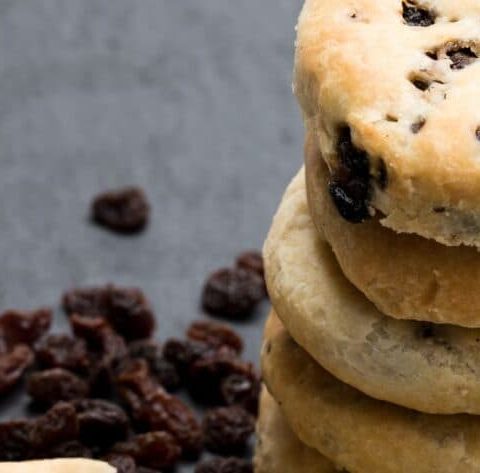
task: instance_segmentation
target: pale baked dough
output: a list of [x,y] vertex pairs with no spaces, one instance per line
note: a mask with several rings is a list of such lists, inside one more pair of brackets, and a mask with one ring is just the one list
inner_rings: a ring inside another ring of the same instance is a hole
[[307,203],[303,169],[289,187],[276,215],[264,248],[267,285],[273,306],[292,336],[326,369],[340,379],[373,397],[425,412],[446,414],[464,412],[480,414],[480,330],[463,328],[450,325],[427,325],[414,321],[398,320],[384,315],[359,291],[344,276],[328,244],[324,241],[312,222]]
[[268,391],[264,388],[261,395],[260,402],[259,419],[257,425],[257,442],[254,463],[255,473],[334,473],[338,471],[333,464],[317,451],[308,447],[299,440],[292,431],[278,405]]
[[[294,89],[303,110],[306,126],[314,131],[323,148],[324,158],[333,173],[339,166],[337,147],[339,128],[345,125],[350,127],[355,145],[368,153],[373,194],[370,201],[371,207],[380,211],[381,223],[400,232],[415,233],[448,245],[466,244],[480,246],[480,142],[476,134],[480,123],[480,59],[460,70],[452,68],[452,61],[444,48],[470,47],[472,54],[480,55],[480,3],[476,0],[419,0],[404,2],[400,0],[306,0],[298,25]],[[407,25],[403,17],[402,4],[416,4],[436,14],[435,24],[427,27]],[[431,87],[422,91],[412,84],[419,79]],[[387,174],[386,187],[382,186],[379,177],[383,168]]]
[[53,460],[41,460],[21,462],[10,462],[0,463],[0,473],[116,473],[117,469],[103,462],[85,459],[55,459]]
[[269,390],[280,404],[290,426],[302,441],[353,473],[478,473],[480,469],[480,417],[464,415],[441,415],[423,414],[370,398],[359,391],[339,381],[318,365],[300,346],[296,344],[277,320],[271,318],[268,323],[262,354],[263,376]]
[[447,247],[437,242],[414,235],[399,234],[380,225],[376,218],[359,225],[350,223],[340,217],[328,193],[328,172],[322,159],[319,144],[310,133],[306,136],[305,157],[309,205],[313,221],[320,229],[331,246],[345,275],[361,291],[384,313],[397,318],[428,321],[436,323],[447,323],[469,327],[480,327],[480,251],[471,247]]

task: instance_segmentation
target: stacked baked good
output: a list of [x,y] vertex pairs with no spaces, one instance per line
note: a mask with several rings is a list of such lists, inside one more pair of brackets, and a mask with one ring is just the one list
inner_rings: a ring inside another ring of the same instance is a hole
[[295,73],[295,92],[301,104],[306,127],[305,166],[290,184],[276,215],[264,251],[268,287],[274,311],[267,324],[262,355],[263,376],[268,390],[262,402],[256,465],[258,473],[329,472],[338,469],[354,473],[480,473],[480,92],[480,2],[467,0],[307,0],[299,20]]

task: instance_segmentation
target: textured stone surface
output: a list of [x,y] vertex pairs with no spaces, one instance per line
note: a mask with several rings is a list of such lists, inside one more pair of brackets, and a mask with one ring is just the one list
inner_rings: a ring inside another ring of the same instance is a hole
[[[140,0],[1,0],[0,11],[0,309],[12,307],[31,308],[43,303],[58,306],[60,292],[68,286],[108,282],[140,285],[152,300],[158,315],[158,337],[179,334],[198,313],[198,299],[205,274],[221,265],[229,264],[240,249],[260,247],[284,187],[301,163],[303,133],[301,120],[291,93],[291,71],[295,21],[302,0]],[[89,224],[86,214],[91,197],[98,191],[128,183],[145,186],[154,208],[151,225],[143,235],[131,238],[115,236]],[[257,357],[262,314],[257,315],[258,324],[241,324],[240,330],[247,336],[248,357]],[[1,417],[12,415],[25,407],[4,402],[0,405]],[[56,324],[61,327],[64,317],[57,313]]]

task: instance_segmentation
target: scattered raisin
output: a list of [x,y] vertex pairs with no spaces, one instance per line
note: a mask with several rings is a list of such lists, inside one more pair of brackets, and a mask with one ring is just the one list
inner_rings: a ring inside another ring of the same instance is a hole
[[227,458],[212,458],[201,462],[196,466],[195,473],[253,473],[253,467],[252,462],[243,459],[232,457]]
[[235,353],[240,354],[243,350],[243,342],[241,337],[229,326],[217,322],[209,321],[196,321],[191,324],[187,332],[187,337],[192,340],[205,343],[209,348],[217,349],[225,346],[231,348]]
[[476,53],[472,49],[468,47],[463,47],[457,46],[447,50],[447,56],[450,58],[451,62],[450,68],[453,70],[460,70],[475,62],[478,57]]
[[92,458],[93,454],[90,448],[77,441],[71,441],[57,444],[46,452],[39,452],[39,458],[46,458],[44,457],[53,458]]
[[41,340],[36,346],[36,354],[37,360],[43,367],[52,368],[62,368],[76,372],[84,373],[89,366],[89,360],[87,348],[85,343],[82,339],[74,338],[65,334],[51,334]]
[[132,187],[122,189],[103,193],[96,196],[92,204],[91,212],[93,221],[102,226],[114,232],[126,234],[136,233],[144,229],[147,224],[149,219],[150,207],[145,194],[140,188]]
[[102,459],[117,469],[117,473],[136,473],[137,471],[136,463],[133,457],[128,455],[111,453]]
[[426,119],[422,117],[415,122],[410,127],[413,134],[416,134],[424,127],[426,123]]
[[85,399],[75,401],[73,405],[76,411],[79,427],[79,437],[81,441],[87,445],[104,446],[113,444],[126,438],[128,432],[129,424],[128,417],[122,408],[108,401],[95,399]]
[[108,303],[108,286],[99,286],[101,287],[80,288],[76,288],[65,292],[62,298],[62,302],[65,312],[69,315],[77,314],[87,316],[104,316]]
[[191,365],[209,350],[208,346],[203,343],[189,340],[169,339],[164,345],[163,351],[164,357],[174,365],[181,376],[185,378]]
[[31,345],[37,341],[50,327],[52,318],[52,313],[51,309],[41,308],[30,312],[26,311],[9,310],[3,313],[0,317],[0,328],[8,344],[12,346],[18,344],[22,344]]
[[206,446],[210,451],[223,454],[243,451],[247,443],[255,428],[255,419],[244,409],[237,406],[223,407],[213,409],[207,412],[203,421],[203,426]]
[[17,345],[9,352],[0,355],[0,395],[11,389],[22,377],[29,366],[33,363],[34,357],[33,352],[25,345]]
[[428,10],[404,1],[402,5],[403,7],[403,17],[406,23],[411,26],[416,26],[427,27],[433,25],[435,22],[436,15],[432,12]]
[[248,251],[239,255],[236,260],[236,267],[249,271],[254,272],[264,279],[264,265],[262,253],[258,251]]
[[232,318],[244,317],[250,314],[257,305],[265,296],[265,287],[263,279],[255,273],[238,268],[234,269],[225,268],[221,269],[210,275],[203,289],[202,302],[203,309],[207,312],[214,315]]
[[0,461],[21,461],[29,459],[32,453],[31,432],[32,424],[31,420],[21,419],[18,420],[0,423]]
[[164,357],[162,348],[160,344],[152,341],[136,341],[129,345],[129,355],[133,358],[141,358],[146,360],[149,366],[151,374],[159,384],[169,391],[174,391],[180,387],[180,378],[175,366]]
[[233,374],[224,379],[221,385],[221,391],[224,403],[229,406],[238,405],[244,408],[254,415],[257,415],[259,398],[261,385],[258,377],[252,371],[251,373],[239,374]]
[[165,468],[173,466],[180,459],[181,449],[174,437],[167,432],[161,431],[154,431],[142,435],[138,435],[127,441],[114,445],[113,452],[128,455],[134,458],[137,463],[144,466],[154,468]]
[[59,401],[68,401],[86,397],[88,394],[88,386],[86,382],[71,372],[61,368],[56,368],[30,374],[27,384],[27,392],[36,403],[43,405],[52,405]]

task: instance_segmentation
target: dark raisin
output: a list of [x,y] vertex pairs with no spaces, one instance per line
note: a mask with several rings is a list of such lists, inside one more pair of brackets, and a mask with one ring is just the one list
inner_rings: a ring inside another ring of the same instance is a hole
[[422,117],[415,122],[410,127],[413,134],[416,134],[424,127],[426,123],[426,119]]
[[72,440],[76,440],[78,436],[78,424],[75,409],[70,403],[60,402],[55,405],[44,415],[34,420],[31,429],[32,442],[37,452],[42,452],[62,443]]
[[251,461],[233,457],[227,458],[212,458],[203,461],[196,465],[195,473],[253,473],[253,465]]
[[50,327],[52,318],[52,313],[51,309],[41,308],[30,312],[26,311],[9,310],[3,313],[0,317],[0,328],[9,345],[24,344],[30,345],[37,341]]
[[433,12],[410,3],[410,2],[402,2],[403,10],[403,17],[406,23],[411,26],[416,26],[427,27],[433,25],[435,22],[436,15]]
[[236,266],[245,270],[254,272],[263,278],[264,276],[264,265],[262,253],[258,251],[248,251],[239,255],[236,260]]
[[361,223],[370,217],[369,209],[365,200],[356,196],[364,194],[363,183],[358,183],[359,192],[352,192],[352,185],[345,186],[342,182],[335,179],[332,179],[329,183],[328,189],[331,197],[340,215],[346,220],[352,223]]
[[174,437],[167,432],[161,431],[157,431],[139,435],[134,437],[128,441],[114,445],[113,452],[132,456],[139,465],[158,469],[172,467],[180,459],[181,449]]
[[61,368],[56,368],[48,370],[34,373],[30,375],[27,384],[27,392],[36,403],[43,405],[52,405],[59,401],[67,401],[86,397],[88,394],[88,384],[83,380],[71,372]]
[[217,271],[209,277],[203,289],[202,302],[203,309],[210,314],[231,318],[247,317],[265,296],[265,287],[263,279],[255,273],[238,268],[234,269],[225,268]]
[[460,70],[475,62],[478,57],[476,53],[472,49],[468,47],[461,47],[457,46],[447,50],[447,56],[451,59],[451,64],[450,66],[452,70]]
[[388,184],[388,172],[386,164],[384,160],[383,159],[379,159],[378,163],[377,174],[377,179],[378,185],[380,189],[385,190]]
[[208,346],[203,343],[189,340],[169,339],[164,345],[163,353],[165,358],[174,365],[181,376],[185,379],[187,373],[191,365],[209,350]]
[[87,348],[85,343],[82,339],[74,338],[65,334],[51,334],[40,341],[36,346],[36,354],[37,360],[43,367],[52,368],[62,368],[77,372],[85,373],[89,366],[89,360]]
[[205,343],[208,347],[215,349],[223,347],[223,346],[231,348],[235,353],[240,354],[243,350],[243,340],[232,328],[227,325],[211,321],[194,321],[187,330],[187,336],[189,339]]
[[231,407],[222,407],[213,409],[207,412],[204,418],[203,423],[205,442],[206,447],[213,452],[225,454],[244,451],[250,437],[253,433],[255,428],[255,422],[253,417],[243,408],[236,406]]
[[0,355],[0,395],[11,389],[21,378],[27,369],[33,362],[34,356],[32,351],[25,345],[17,345],[9,352]]
[[76,288],[64,293],[62,300],[63,308],[68,315],[76,314],[88,316],[104,316],[108,305],[108,296],[109,298],[107,287],[103,286],[98,287],[84,288]]
[[445,213],[447,209],[445,208],[447,207],[440,206],[438,207],[434,207],[433,210],[435,213]]
[[428,90],[431,84],[431,82],[417,77],[417,78],[412,79],[411,81],[414,86],[421,91],[425,91]]
[[141,466],[137,467],[136,473],[158,473],[158,470],[154,469],[156,470],[146,467]]
[[32,453],[31,433],[32,425],[32,421],[23,419],[22,420],[18,420],[0,423],[0,461],[21,461],[29,459]]
[[111,453],[102,459],[117,469],[117,473],[137,473],[137,468],[136,463],[133,457],[128,455]]
[[103,335],[104,331],[112,329],[109,324],[103,317],[93,316],[93,317],[77,314],[73,314],[69,320],[73,331],[76,336],[85,340],[90,348],[95,350],[102,349]]
[[229,406],[235,405],[239,405],[247,410],[252,414],[257,415],[260,390],[260,382],[259,377],[255,375],[253,371],[249,374],[233,374],[224,379],[221,385],[221,391],[224,403]]
[[93,454],[90,448],[77,441],[69,441],[56,445],[47,451],[39,452],[39,458],[92,458]]
[[76,401],[73,404],[76,410],[79,427],[79,437],[81,441],[87,445],[103,446],[110,445],[126,438],[129,427],[128,417],[122,408],[110,402],[96,399],[85,399]]
[[98,195],[93,201],[91,211],[93,221],[102,226],[107,228],[112,231],[119,233],[129,234],[138,232],[144,229],[147,224],[149,219],[150,207],[145,194],[140,188],[133,187],[107,192]]
[[159,384],[169,391],[173,391],[179,388],[180,384],[180,377],[174,364],[166,360],[163,354],[163,350],[160,344],[152,341],[137,341],[129,345],[129,355],[134,358],[142,358],[146,360],[149,366],[151,374]]

